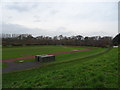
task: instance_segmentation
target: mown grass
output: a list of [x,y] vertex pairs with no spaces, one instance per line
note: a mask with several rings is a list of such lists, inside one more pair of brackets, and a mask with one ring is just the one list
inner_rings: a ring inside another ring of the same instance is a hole
[[38,68],[17,72],[3,74],[3,88],[118,88],[118,50],[116,49],[112,49],[112,50],[108,52],[105,54],[99,56],[88,58],[82,59],[84,60],[79,59],[71,62],[59,64]]
[[[53,62],[56,63],[67,60],[79,58],[81,57],[81,58],[86,56],[94,54],[102,51],[107,50],[104,48],[90,47],[74,47],[70,46],[72,47],[68,46],[70,47],[66,46],[63,48],[63,47],[61,48],[61,46],[60,47],[61,49],[67,48],[71,49],[72,50],[79,49],[77,50],[85,48],[89,48],[92,50],[79,52],[71,53],[64,54],[58,55],[57,54],[55,58],[57,58],[54,60],[57,60]],[[33,59],[25,59],[24,62],[29,61],[35,61],[34,57]],[[19,60],[18,60],[14,62],[19,62]],[[53,63],[52,61],[51,63]],[[56,47],[56,49],[57,49],[57,48]],[[58,51],[59,53],[59,50]],[[47,53],[47,52],[46,51],[46,53]],[[53,51],[53,53],[54,53],[54,52]]]
[[7,64],[2,62],[0,62],[0,68],[6,68],[7,66]]
[[47,54],[52,53],[59,52],[70,51],[76,49],[83,49],[83,47],[72,47],[58,46],[25,46],[21,47],[3,47],[2,50],[2,59],[7,59],[21,57],[35,55]]
[[[92,54],[98,52],[100,52],[105,49],[101,48],[93,47],[89,47],[81,46],[83,47],[79,46],[24,46],[22,47],[3,47],[3,54],[2,58],[4,59],[8,59],[20,57],[35,55],[48,54],[50,53],[61,52],[67,51],[78,50],[86,48],[90,48],[92,50],[85,52],[87,51],[82,52],[78,52],[66,54],[58,55],[56,57],[56,61],[54,62],[60,62],[64,60],[74,59],[80,57],[84,57],[84,56]],[[33,61],[36,59],[25,59],[24,62],[29,61]],[[19,62],[19,60],[18,60],[14,62]]]

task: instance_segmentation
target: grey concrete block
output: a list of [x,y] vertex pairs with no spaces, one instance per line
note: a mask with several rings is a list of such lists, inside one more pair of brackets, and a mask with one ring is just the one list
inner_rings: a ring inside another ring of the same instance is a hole
[[36,55],[35,58],[36,61],[41,62],[48,62],[55,61],[55,56],[53,55]]

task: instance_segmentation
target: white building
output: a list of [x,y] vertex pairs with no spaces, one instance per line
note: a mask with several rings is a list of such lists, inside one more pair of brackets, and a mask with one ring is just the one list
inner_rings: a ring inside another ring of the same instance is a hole
[[113,48],[118,48],[118,46],[113,46]]

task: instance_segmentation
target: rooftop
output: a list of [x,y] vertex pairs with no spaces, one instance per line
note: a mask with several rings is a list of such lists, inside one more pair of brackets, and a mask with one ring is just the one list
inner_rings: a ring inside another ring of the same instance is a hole
[[35,55],[38,56],[42,57],[46,57],[55,56],[53,55]]

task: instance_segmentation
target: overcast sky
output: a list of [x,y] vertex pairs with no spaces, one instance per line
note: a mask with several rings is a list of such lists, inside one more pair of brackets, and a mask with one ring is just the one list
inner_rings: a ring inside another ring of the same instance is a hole
[[[15,33],[19,34],[26,33],[36,35],[41,35],[50,36],[61,35],[61,34],[65,36],[79,35],[88,36],[98,36],[96,35],[105,36],[115,36],[118,32],[118,2],[54,2],[47,2],[49,1],[43,2],[28,2],[20,1],[18,2],[2,2],[2,33]],[[1,22],[0,25],[1,27]]]

